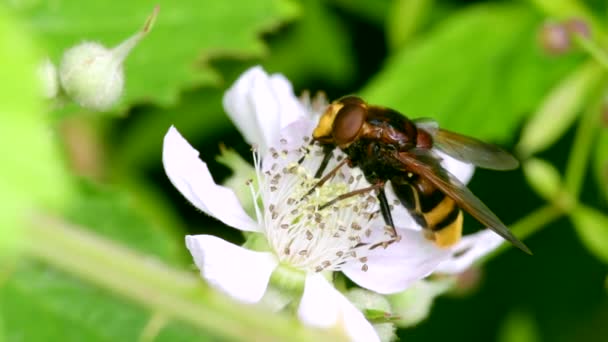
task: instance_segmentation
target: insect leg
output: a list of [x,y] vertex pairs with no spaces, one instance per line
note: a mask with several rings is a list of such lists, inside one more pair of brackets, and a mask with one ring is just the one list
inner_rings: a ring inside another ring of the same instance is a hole
[[319,167],[314,176],[316,178],[320,178],[327,166],[330,160],[333,155],[332,151],[336,148],[334,146],[328,145],[324,145],[323,148],[324,156],[322,161]]
[[381,213],[386,224],[391,227],[391,232],[393,236],[397,236],[397,233],[395,227],[390,209],[390,205],[389,204],[385,193],[383,183],[379,190],[377,197],[379,201]]
[[355,196],[361,194],[379,189],[381,189],[384,185],[383,183],[379,183],[368,187],[359,189],[340,195],[326,203],[320,206],[319,209],[320,210],[324,209],[334,204],[339,201]]

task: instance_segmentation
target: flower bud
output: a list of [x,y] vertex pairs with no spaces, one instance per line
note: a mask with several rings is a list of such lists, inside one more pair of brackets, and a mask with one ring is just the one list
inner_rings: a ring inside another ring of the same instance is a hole
[[564,25],[560,23],[547,23],[542,26],[539,32],[539,39],[540,43],[543,48],[547,53],[557,55],[562,54],[568,52],[571,48],[571,39],[570,35],[568,31]]
[[59,78],[63,89],[70,98],[85,108],[97,111],[105,111],[111,108],[119,99],[122,94],[124,86],[124,74],[122,64],[130,52],[149,31],[158,13],[158,6],[146,22],[143,29],[114,48],[109,49],[98,43],[92,42],[85,42],[69,49],[64,53],[59,69]]
[[565,28],[569,35],[577,35],[584,38],[591,38],[591,31],[589,26],[583,19],[577,18],[572,18],[564,23]]
[[38,76],[40,80],[42,87],[42,95],[46,98],[50,99],[56,97],[58,93],[59,87],[58,77],[57,73],[57,69],[50,59],[46,58],[38,67]]
[[69,49],[63,56],[59,71],[61,84],[67,95],[80,105],[85,108],[97,111],[105,111],[115,104],[122,94],[124,83],[124,77],[122,65],[125,56],[116,56],[112,51],[97,43],[86,42]]

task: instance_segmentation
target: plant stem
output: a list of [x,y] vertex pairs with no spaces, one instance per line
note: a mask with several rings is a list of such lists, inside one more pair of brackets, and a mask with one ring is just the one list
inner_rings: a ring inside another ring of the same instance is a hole
[[593,142],[599,128],[599,123],[604,97],[605,82],[599,87],[598,94],[592,100],[591,104],[583,115],[578,126],[575,137],[566,168],[565,177],[565,185],[566,191],[573,199],[578,199],[582,188],[592,148]]
[[580,36],[574,35],[573,37],[578,46],[588,53],[593,59],[605,69],[608,70],[608,56],[605,50],[601,49],[595,42],[588,38]]
[[[554,221],[563,215],[563,210],[555,205],[546,205],[539,208],[521,219],[511,226],[514,233],[522,240],[538,231],[550,223]],[[483,262],[500,254],[512,246],[511,244],[504,243],[494,251],[483,258]]]
[[314,341],[335,339],[340,337],[316,330],[307,329],[296,320],[261,311],[253,307],[240,304],[203,286],[201,280],[193,274],[177,270],[150,257],[136,253],[113,242],[57,219],[45,216],[36,218],[26,232],[32,237],[25,239],[25,252],[29,255],[93,284],[119,294],[149,309],[153,312],[184,321],[213,334],[226,338],[240,340],[273,341]]

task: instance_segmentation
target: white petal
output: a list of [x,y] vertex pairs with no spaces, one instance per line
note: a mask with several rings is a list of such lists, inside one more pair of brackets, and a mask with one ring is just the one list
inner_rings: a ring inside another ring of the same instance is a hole
[[408,230],[404,229],[397,231],[401,237],[400,241],[389,246],[385,249],[380,247],[370,251],[365,262],[367,270],[362,269],[363,264],[358,261],[350,262],[342,267],[342,271],[352,280],[360,286],[382,294],[396,293],[404,290],[416,281],[427,276],[435,270],[437,266],[448,258],[452,254],[450,249],[441,249],[426,239],[420,231]]
[[212,235],[196,235],[194,236],[186,236],[186,244],[192,255],[194,260],[202,275],[210,284],[226,293],[232,297],[243,302],[250,303],[258,302],[263,296],[267,288],[272,273],[279,263],[272,253],[252,251],[230,243]]
[[[294,153],[288,153],[286,156],[282,154],[281,158],[263,158],[262,170],[267,171],[271,169],[273,164],[277,164],[281,168],[301,158],[302,154],[299,149],[307,144],[304,140],[304,137],[310,137],[316,124],[312,120],[300,118],[282,129],[281,128],[279,141],[269,146],[279,151],[298,151]],[[264,155],[267,151],[259,151]]]
[[473,175],[475,167],[471,164],[460,161],[440,151],[435,149],[434,151],[443,159],[441,165],[445,168],[458,179],[464,184],[466,184],[469,182]]
[[271,144],[278,143],[281,125],[281,110],[279,101],[272,89],[269,76],[265,73],[262,77],[258,77],[253,80],[252,87],[247,97],[249,103],[254,112],[257,126],[260,132],[261,141],[256,142],[260,149],[265,151]]
[[451,248],[452,252],[452,256],[450,258],[439,265],[436,272],[453,274],[463,272],[473,264],[477,260],[483,256],[494,250],[504,242],[504,239],[489,229],[485,229],[485,230],[472,234],[463,237],[460,242]]
[[279,104],[281,111],[280,123],[281,129],[286,127],[293,122],[304,118],[311,119],[308,115],[304,105],[301,102],[295,95],[291,84],[288,79],[281,74],[273,74],[270,78],[271,85]]
[[175,128],[171,127],[165,136],[163,147],[163,162],[166,174],[175,187],[194,205],[205,213],[214,217],[226,224],[235,228],[246,231],[261,231],[259,225],[248,216],[240,204],[235,194],[231,189],[215,184],[206,164],[198,158],[199,154],[180,134]]
[[319,273],[315,273],[307,275],[304,291],[298,311],[298,315],[303,322],[308,325],[321,328],[329,328],[337,325],[342,327],[351,341],[359,341],[363,342],[374,341],[379,341],[379,338],[370,322],[366,320],[363,314],[339,292]]
[[263,151],[279,140],[279,131],[297,119],[305,117],[306,113],[304,107],[295,96],[291,85],[285,77],[278,74],[270,76],[260,67],[256,66],[245,72],[226,93],[223,100],[224,108],[248,143],[260,147]]
[[225,110],[237,128],[249,144],[258,145],[262,142],[262,132],[258,126],[255,109],[251,106],[248,99],[255,80],[266,77],[264,70],[259,66],[251,68],[242,74],[232,86],[225,93],[223,99],[223,105]]

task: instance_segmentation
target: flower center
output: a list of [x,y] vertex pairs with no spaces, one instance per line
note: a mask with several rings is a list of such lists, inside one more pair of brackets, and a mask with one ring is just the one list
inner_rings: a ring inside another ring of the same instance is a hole
[[[330,179],[322,185],[318,185],[319,179],[312,176],[317,170],[321,162],[323,154],[320,147],[309,144],[305,137],[304,144],[295,149],[278,151],[272,148],[266,158],[271,158],[268,169],[264,173],[259,172],[260,191],[264,207],[263,219],[267,240],[281,261],[295,268],[318,272],[326,270],[335,271],[348,262],[360,262],[363,270],[367,270],[367,252],[372,248],[387,246],[391,237],[384,234],[374,234],[374,230],[384,229],[384,222],[379,218],[379,211],[376,197],[370,192],[360,194],[327,204],[338,196],[369,186],[360,170],[344,166]],[[328,164],[327,170],[331,170],[344,155],[339,155]]]

